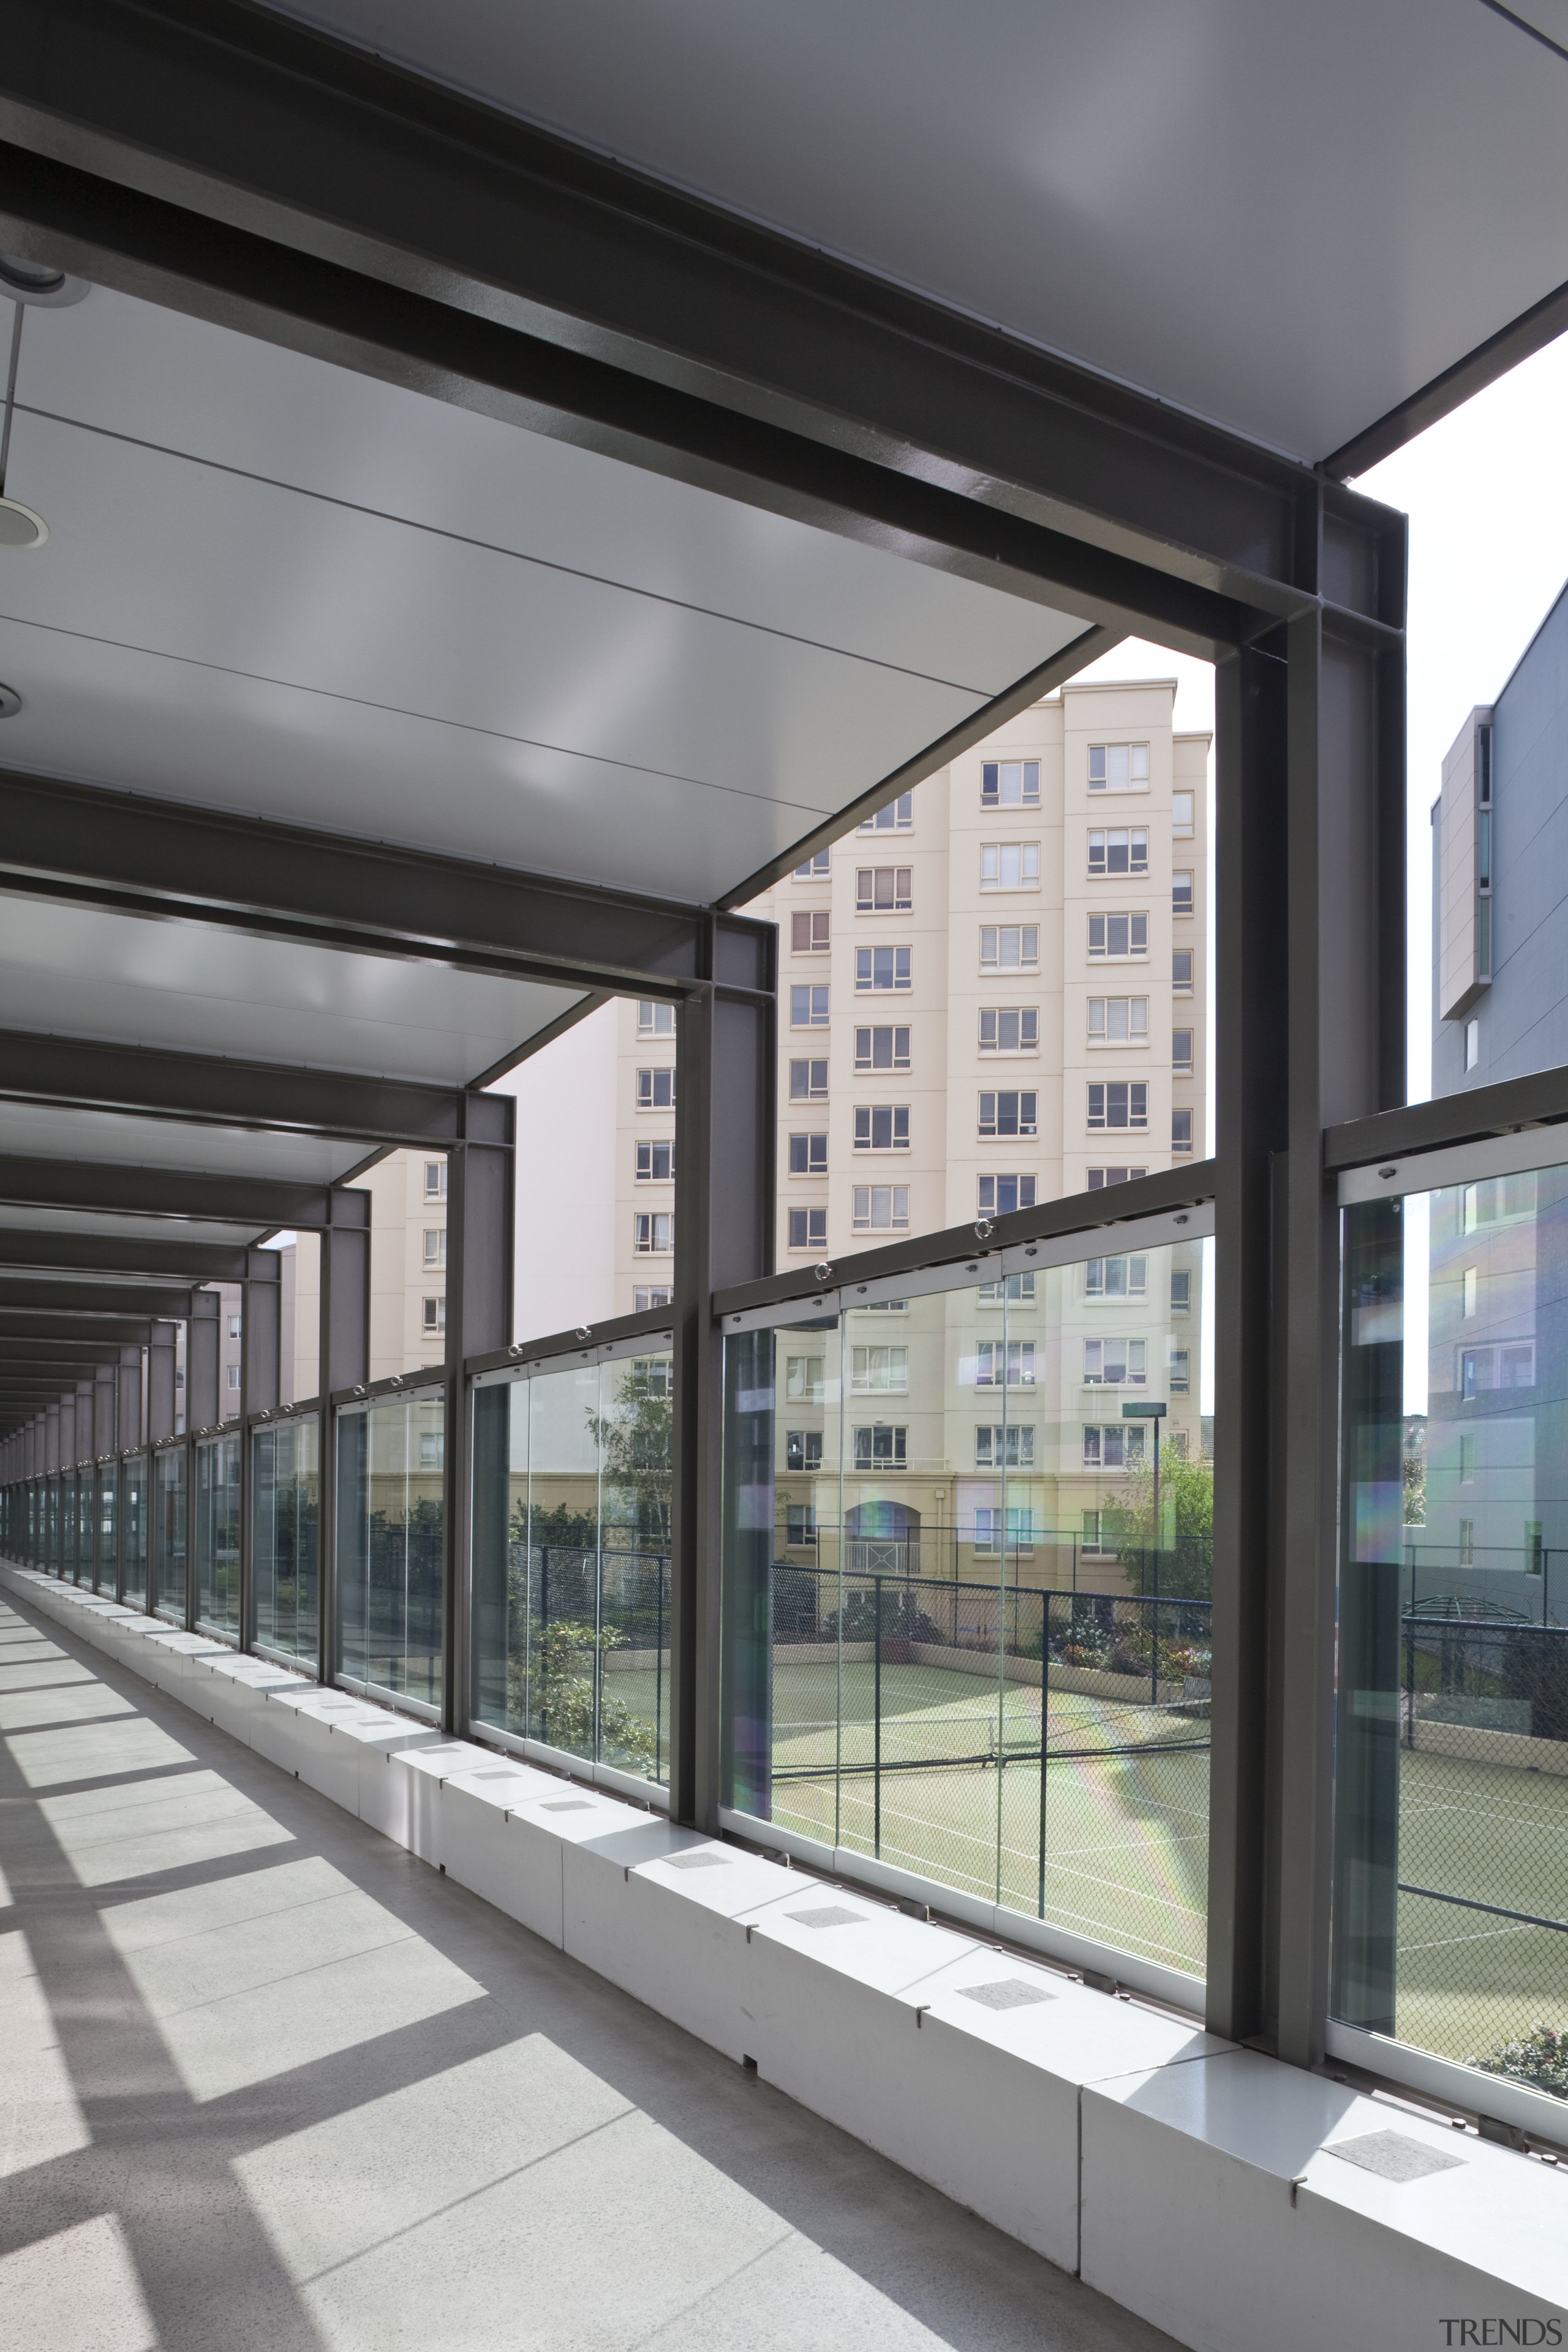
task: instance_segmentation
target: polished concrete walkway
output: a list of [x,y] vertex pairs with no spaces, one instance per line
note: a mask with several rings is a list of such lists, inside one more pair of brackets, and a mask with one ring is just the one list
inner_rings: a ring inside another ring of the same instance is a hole
[[10,1604],[0,1603],[0,2338],[8,2352],[631,2352],[773,2351],[1155,2352],[1170,2341],[640,2007],[185,1710]]

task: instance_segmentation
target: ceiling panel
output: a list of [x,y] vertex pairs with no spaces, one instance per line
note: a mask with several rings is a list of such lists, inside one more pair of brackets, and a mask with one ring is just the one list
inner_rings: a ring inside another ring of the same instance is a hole
[[582,992],[463,972],[447,968],[249,936],[216,926],[148,919],[0,894],[0,1020],[5,1027],[463,1087],[584,1001]]
[[199,1126],[95,1111],[76,1111],[29,1103],[0,1102],[0,1153],[121,1164],[324,1185],[332,1183],[366,1157],[363,1144],[271,1131]]
[[[1562,169],[1568,65],[1482,0],[1320,0],[1310,8],[1235,0],[990,0],[911,13],[902,0],[758,0],[741,9],[725,0],[579,0],[572,8],[519,7],[510,0],[317,0],[287,10],[436,77],[1310,462],[1328,456],[1568,279],[1568,174]],[[1557,23],[1558,0],[1536,0],[1535,20]]]
[[[0,1228],[24,1228],[34,1232],[74,1236],[100,1235],[116,1240],[144,1240],[165,1245],[174,1240],[230,1249],[245,1244],[247,1229],[226,1223],[28,1206],[0,1202]],[[258,1235],[263,1229],[252,1228],[251,1233]]]
[[[0,565],[0,676],[24,698],[4,741],[14,764],[686,899],[714,900],[1081,634],[1082,622],[635,469],[97,289],[72,310],[28,314],[7,485],[49,521],[48,544]],[[226,457],[219,464],[122,436],[132,427]],[[135,346],[121,426],[115,352]]]

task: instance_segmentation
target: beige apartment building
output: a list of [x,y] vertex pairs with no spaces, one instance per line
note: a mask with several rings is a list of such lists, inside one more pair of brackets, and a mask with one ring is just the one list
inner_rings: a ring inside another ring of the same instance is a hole
[[[778,1265],[811,1263],[1161,1170],[1205,1153],[1208,736],[1173,732],[1174,681],[1068,684],[799,867],[746,909],[780,926]],[[825,1564],[822,1530],[841,1524],[848,1564],[864,1555],[983,1581],[1005,1539],[1024,1581],[1065,1581],[1079,1553],[1099,1554],[1100,1506],[1147,1461],[1148,1431],[1122,1422],[1124,1401],[1166,1402],[1165,1444],[1196,1457],[1202,1444],[1198,1365],[1205,1252],[1195,1244],[1110,1257],[937,1302],[893,1301],[855,1316],[844,1341],[780,1339],[780,1557]],[[618,1006],[616,1312],[665,1304],[673,1260],[674,1031],[667,1007]]]
[[[354,1181],[372,1193],[369,1378],[373,1381],[443,1365],[446,1325],[447,1164],[445,1157],[397,1150]],[[284,1401],[301,1400],[317,1394],[321,1246],[315,1234],[300,1234],[283,1252],[281,1349]]]
[[[905,1232],[932,1231],[1167,1166],[1205,1152],[1207,736],[1173,732],[1173,680],[1068,685],[882,811],[747,908],[781,928],[778,1264],[836,1256]],[[674,1033],[668,1006],[619,1006],[616,1312],[660,1304],[668,1286],[673,1234]]]

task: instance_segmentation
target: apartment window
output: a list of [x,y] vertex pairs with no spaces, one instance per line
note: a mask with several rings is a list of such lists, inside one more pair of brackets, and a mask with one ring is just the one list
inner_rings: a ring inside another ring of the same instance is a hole
[[446,1229],[426,1229],[423,1233],[423,1264],[428,1267],[446,1267],[447,1261],[447,1236]]
[[904,1425],[877,1424],[856,1426],[853,1431],[853,1461],[857,1471],[901,1469],[907,1465],[907,1430]]
[[998,1174],[981,1176],[978,1181],[978,1203],[980,1215],[990,1216],[1011,1213],[1021,1208],[1030,1208],[1036,1204],[1036,1179],[1033,1175]]
[[1483,1393],[1499,1389],[1518,1389],[1532,1386],[1535,1380],[1535,1351],[1533,1340],[1523,1340],[1493,1347],[1469,1348],[1459,1352],[1458,1382],[1461,1397],[1468,1402]]
[[439,1470],[444,1468],[444,1432],[440,1430],[420,1432],[420,1467],[426,1470]]
[[1147,1044],[1148,1028],[1148,1000],[1143,997],[1093,998],[1088,1000],[1088,1034],[1090,1045]]
[[830,912],[826,909],[795,911],[791,919],[791,950],[795,953],[826,953],[830,947]]
[[674,1147],[671,1141],[638,1142],[636,1147],[636,1181],[669,1181],[674,1178]]
[[[1458,1559],[1461,1566],[1473,1566],[1475,1555],[1474,1520],[1461,1518],[1458,1522]],[[1461,1479],[1465,1477],[1462,1456]],[[1471,1456],[1471,1473],[1473,1476],[1473,1451]]]
[[786,1394],[788,1398],[819,1403],[823,1402],[825,1357],[818,1355],[791,1356],[786,1359]]
[[1146,1340],[1135,1339],[1107,1339],[1084,1340],[1083,1381],[1086,1385],[1143,1385],[1146,1379]]
[[424,1164],[424,1192],[426,1199],[446,1199],[447,1192],[447,1168],[445,1160],[426,1160]]
[[1147,914],[1128,912],[1089,916],[1089,954],[1091,959],[1122,959],[1146,956],[1148,950]]
[[815,1506],[808,1504],[787,1504],[785,1507],[786,1518],[786,1545],[795,1548],[810,1548],[816,1544]]
[[823,1433],[819,1430],[788,1430],[786,1436],[786,1469],[795,1472],[817,1470],[821,1467],[823,1455]]
[[853,1223],[855,1231],[903,1230],[909,1226],[909,1187],[904,1185],[890,1186],[859,1186],[853,1188]]
[[175,1385],[177,1390],[183,1389],[185,1384],[185,1374],[184,1366],[177,1366],[175,1372]]
[[1088,1169],[1086,1189],[1092,1191],[1145,1176],[1147,1170],[1142,1166],[1121,1166],[1118,1167],[1092,1167]]
[[1191,1075],[1194,1067],[1194,1031],[1190,1028],[1179,1028],[1173,1031],[1173,1069],[1178,1073]]
[[1039,761],[1015,761],[982,763],[982,806],[986,808],[1039,804]]
[[792,1059],[789,1066],[790,1078],[789,1090],[791,1101],[826,1099],[828,1090],[828,1065],[826,1058],[814,1059]]
[[1090,1083],[1088,1087],[1088,1124],[1089,1129],[1146,1129],[1148,1122],[1148,1087],[1146,1082],[1121,1082]]
[[788,1247],[792,1250],[822,1252],[826,1248],[826,1208],[790,1208],[787,1213]]
[[638,1392],[644,1396],[668,1397],[673,1395],[673,1365],[669,1359],[662,1357],[641,1357],[632,1359],[632,1374]]
[[1085,1465],[1111,1471],[1141,1465],[1145,1457],[1145,1425],[1136,1422],[1083,1426],[1083,1461]]
[[858,948],[856,951],[855,986],[858,992],[908,991],[911,985],[911,950],[907,947]]
[[664,1308],[672,1305],[672,1288],[666,1286],[640,1286],[634,1288],[635,1311],[640,1313]]
[[1169,1349],[1168,1369],[1168,1386],[1172,1394],[1188,1393],[1190,1390],[1190,1350],[1173,1346]]
[[1146,790],[1149,782],[1149,744],[1137,742],[1091,745],[1089,751],[1089,787],[1091,792]]
[[794,878],[800,880],[810,880],[826,878],[830,871],[830,851],[825,848],[816,852],[794,870]]
[[982,1091],[979,1097],[978,1132],[983,1137],[1034,1137],[1037,1131],[1037,1094],[1033,1091]]
[[638,1109],[673,1109],[676,1099],[676,1071],[672,1068],[638,1068],[637,1075],[637,1105]]
[[227,1366],[227,1387],[230,1391],[238,1391],[241,1384],[241,1368],[237,1362]]
[[1101,1512],[1098,1509],[1085,1509],[1082,1514],[1081,1549],[1086,1552],[1099,1551],[1101,1548]]
[[856,1071],[907,1071],[910,1068],[910,1028],[900,1026],[857,1027],[856,1033]]
[[675,1036],[675,1007],[671,1004],[639,1000],[637,1007],[637,1030],[639,1036]]
[[827,1165],[827,1137],[826,1133],[792,1133],[789,1137],[789,1171],[791,1175],[816,1175],[826,1173]]
[[981,1053],[1033,1053],[1038,1051],[1038,1011],[1032,1007],[983,1008],[980,1013],[979,1045]]
[[858,867],[857,875],[857,912],[908,911],[912,904],[912,869],[907,866]]
[[1194,876],[1191,870],[1173,871],[1172,899],[1173,914],[1177,916],[1191,916],[1194,912]]
[[863,832],[880,830],[908,831],[912,827],[912,793],[905,793],[881,809],[872,817],[862,822],[858,829]]
[[1009,1275],[980,1286],[977,1294],[977,1303],[982,1306],[997,1306],[1007,1304],[1033,1307],[1037,1302],[1037,1276],[1032,1272]]
[[1194,1148],[1193,1120],[1194,1115],[1191,1108],[1178,1108],[1172,1111],[1172,1150],[1173,1153],[1190,1153]]
[[1146,1296],[1147,1259],[1142,1254],[1089,1259],[1086,1269],[1086,1294],[1092,1300],[1143,1299]]
[[1089,875],[1111,876],[1148,872],[1148,828],[1133,828],[1091,829],[1088,835]]
[[1177,1269],[1172,1271],[1170,1277],[1170,1311],[1173,1316],[1190,1314],[1192,1276],[1190,1269]]
[[230,1340],[237,1340],[241,1337],[242,1318],[238,1314],[228,1318],[227,1334]]
[[981,887],[984,889],[1004,889],[1039,887],[1039,849],[1037,842],[983,844],[981,853]]
[[1464,1069],[1468,1072],[1478,1066],[1479,1058],[1479,1018],[1473,1018],[1466,1022],[1464,1035]]
[[1027,1552],[1033,1549],[1035,1538],[1032,1510],[1028,1507],[977,1507],[974,1511],[973,1549],[977,1554],[994,1553],[1004,1540],[1008,1549]]
[[1194,950],[1173,950],[1172,971],[1173,986],[1176,992],[1191,993],[1194,986]]
[[870,1301],[855,1310],[860,1313],[880,1312],[903,1314],[908,1312],[909,1301],[902,1299],[892,1298],[879,1301]]
[[1036,1429],[1030,1424],[1010,1423],[1005,1425],[980,1424],[975,1430],[975,1467],[982,1469],[1028,1469],[1034,1467]]
[[1479,1300],[1479,1267],[1469,1266],[1462,1271],[1462,1314],[1467,1319],[1473,1317],[1478,1313]]
[[1190,791],[1176,791],[1173,795],[1173,833],[1179,837],[1191,837],[1194,830],[1194,793]]
[[1188,1458],[1188,1431],[1172,1426],[1167,1431],[1164,1443],[1174,1458],[1184,1461]]
[[851,1388],[854,1392],[908,1393],[908,1349],[906,1346],[867,1345],[854,1347],[851,1351]]
[[1008,970],[1038,969],[1038,925],[1022,926],[985,926],[981,929],[981,966],[983,970]]
[[1035,1342],[1031,1340],[982,1341],[977,1343],[975,1385],[1034,1386],[1035,1381]]
[[444,1297],[426,1296],[422,1300],[422,1328],[426,1332],[445,1331],[447,1317],[446,1313],[447,1302]]
[[909,1150],[910,1145],[910,1113],[908,1106],[859,1106],[854,1111],[854,1149],[858,1150]]
[[790,988],[791,1027],[801,1028],[829,1025],[829,991],[826,985],[795,985]]
[[1463,1434],[1459,1440],[1459,1457],[1458,1473],[1460,1485],[1471,1485],[1475,1479],[1478,1457],[1478,1442],[1475,1434]]
[[638,1213],[634,1220],[634,1246],[637,1254],[667,1254],[672,1250],[672,1215],[667,1213]]

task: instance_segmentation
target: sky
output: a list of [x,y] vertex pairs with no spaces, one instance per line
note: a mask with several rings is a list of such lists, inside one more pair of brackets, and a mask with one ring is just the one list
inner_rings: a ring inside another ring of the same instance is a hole
[[[1442,759],[1472,708],[1493,701],[1568,577],[1568,336],[1539,352],[1355,482],[1353,488],[1406,513],[1410,526],[1407,661],[1409,1099],[1430,1095],[1431,806],[1440,788]],[[1208,665],[1131,639],[1083,672],[1089,678],[1176,676],[1175,726],[1182,731],[1213,730],[1213,682]],[[1426,1410],[1425,1280],[1413,1278],[1407,1289],[1406,1411]],[[1425,1219],[1414,1216],[1406,1241],[1425,1267]],[[1209,1133],[1213,1134],[1211,993]],[[1205,1372],[1213,1358],[1206,1330],[1203,1350]]]

